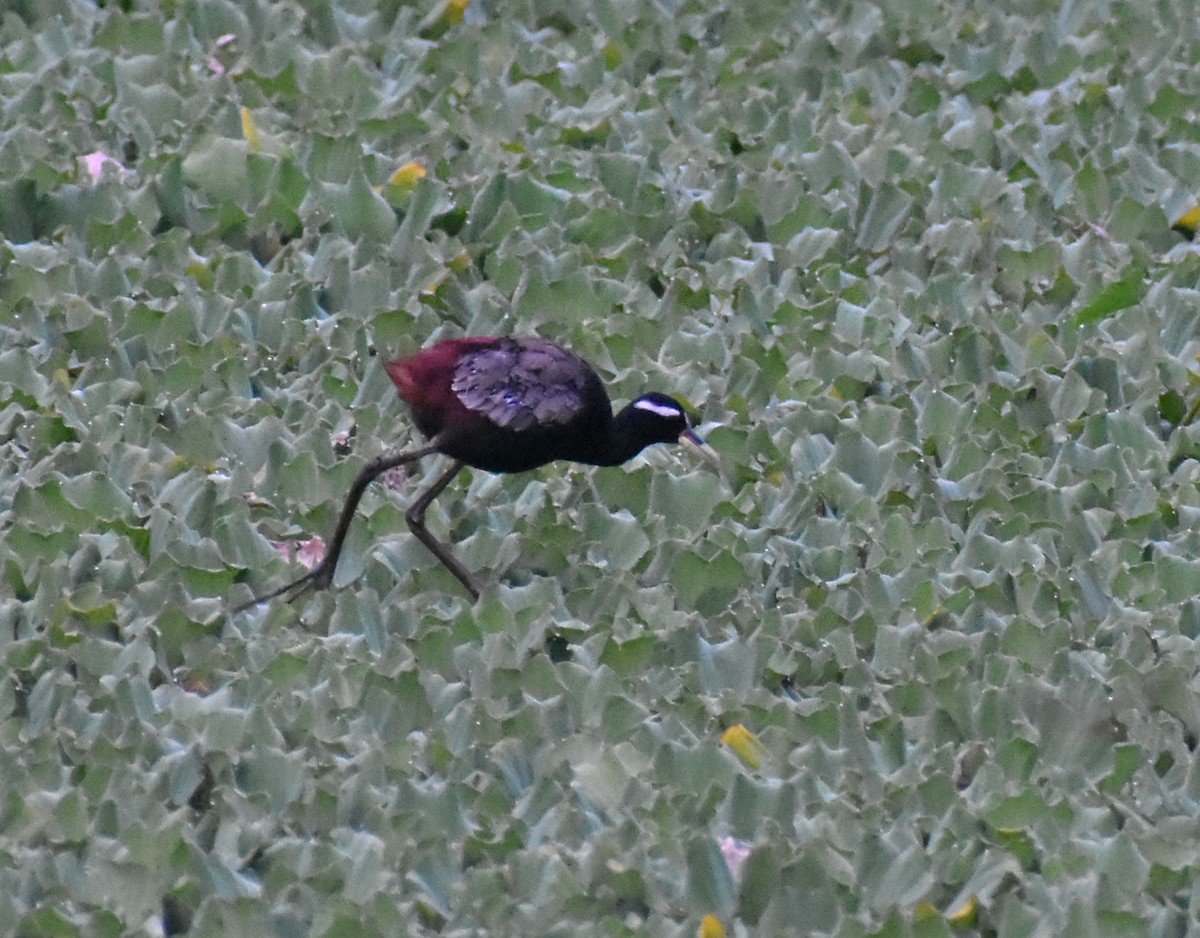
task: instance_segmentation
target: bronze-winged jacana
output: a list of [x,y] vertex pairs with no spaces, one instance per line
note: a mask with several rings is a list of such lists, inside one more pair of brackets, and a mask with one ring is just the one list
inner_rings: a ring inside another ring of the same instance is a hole
[[471,576],[450,551],[427,530],[424,519],[428,506],[466,465],[502,474],[526,471],[559,459],[601,466],[621,465],[650,444],[679,441],[719,467],[717,456],[692,430],[684,406],[669,396],[652,392],[638,397],[615,415],[602,381],[585,361],[563,347],[535,337],[515,338],[478,337],[442,341],[410,357],[387,363],[384,367],[411,410],[416,426],[430,441],[424,447],[379,458],[365,465],[354,481],[323,560],[309,572],[278,589],[240,605],[235,612],[288,592],[292,600],[308,591],[329,587],[356,508],[368,484],[386,470],[437,453],[449,456],[454,462],[409,508],[405,517],[412,532],[461,582],[475,599],[480,593]]

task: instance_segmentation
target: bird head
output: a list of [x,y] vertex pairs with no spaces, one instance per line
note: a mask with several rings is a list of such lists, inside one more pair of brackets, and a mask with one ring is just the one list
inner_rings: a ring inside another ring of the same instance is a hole
[[651,392],[638,397],[625,408],[623,413],[633,435],[646,445],[659,442],[678,442],[691,452],[720,470],[720,461],[717,454],[692,428],[692,421],[685,407],[675,399],[665,394]]

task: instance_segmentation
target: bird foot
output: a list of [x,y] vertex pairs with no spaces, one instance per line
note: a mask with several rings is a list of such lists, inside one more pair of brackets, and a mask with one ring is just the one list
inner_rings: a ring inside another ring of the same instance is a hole
[[291,603],[307,593],[320,591],[328,588],[332,582],[334,565],[324,560],[304,575],[271,592],[257,596],[233,609],[233,613],[239,613],[276,597],[283,596],[286,602]]

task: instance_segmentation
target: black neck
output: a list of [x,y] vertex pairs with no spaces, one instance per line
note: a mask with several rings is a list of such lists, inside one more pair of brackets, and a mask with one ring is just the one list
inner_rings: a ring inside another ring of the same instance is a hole
[[630,404],[617,413],[608,425],[606,434],[598,440],[598,445],[593,464],[603,466],[613,466],[625,463],[651,444],[666,441],[672,437],[669,433],[664,435],[660,429],[646,421],[644,412],[638,412]]

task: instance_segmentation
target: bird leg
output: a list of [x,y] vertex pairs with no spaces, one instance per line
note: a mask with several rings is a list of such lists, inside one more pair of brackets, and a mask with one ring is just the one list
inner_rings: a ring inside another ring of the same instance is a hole
[[[419,449],[381,457],[365,465],[355,479],[347,496],[333,537],[321,562],[309,572],[278,589],[256,597],[236,607],[233,612],[238,613],[277,596],[287,594],[287,601],[291,602],[308,592],[325,589],[331,584],[337,563],[357,507],[368,485],[381,474],[393,468],[438,452],[438,440]],[[436,483],[431,495],[436,495],[450,482],[450,477],[445,477]],[[431,496],[428,492],[417,504],[422,506],[421,516]],[[455,472],[463,466],[457,462]],[[442,554],[435,550],[439,557],[446,561]]]
[[448,547],[437,540],[428,530],[425,525],[425,513],[430,504],[449,484],[452,480],[466,465],[460,461],[455,461],[416,502],[412,504],[406,513],[406,520],[411,531],[441,562],[464,586],[474,599],[478,600],[480,593],[470,574],[451,552]]

